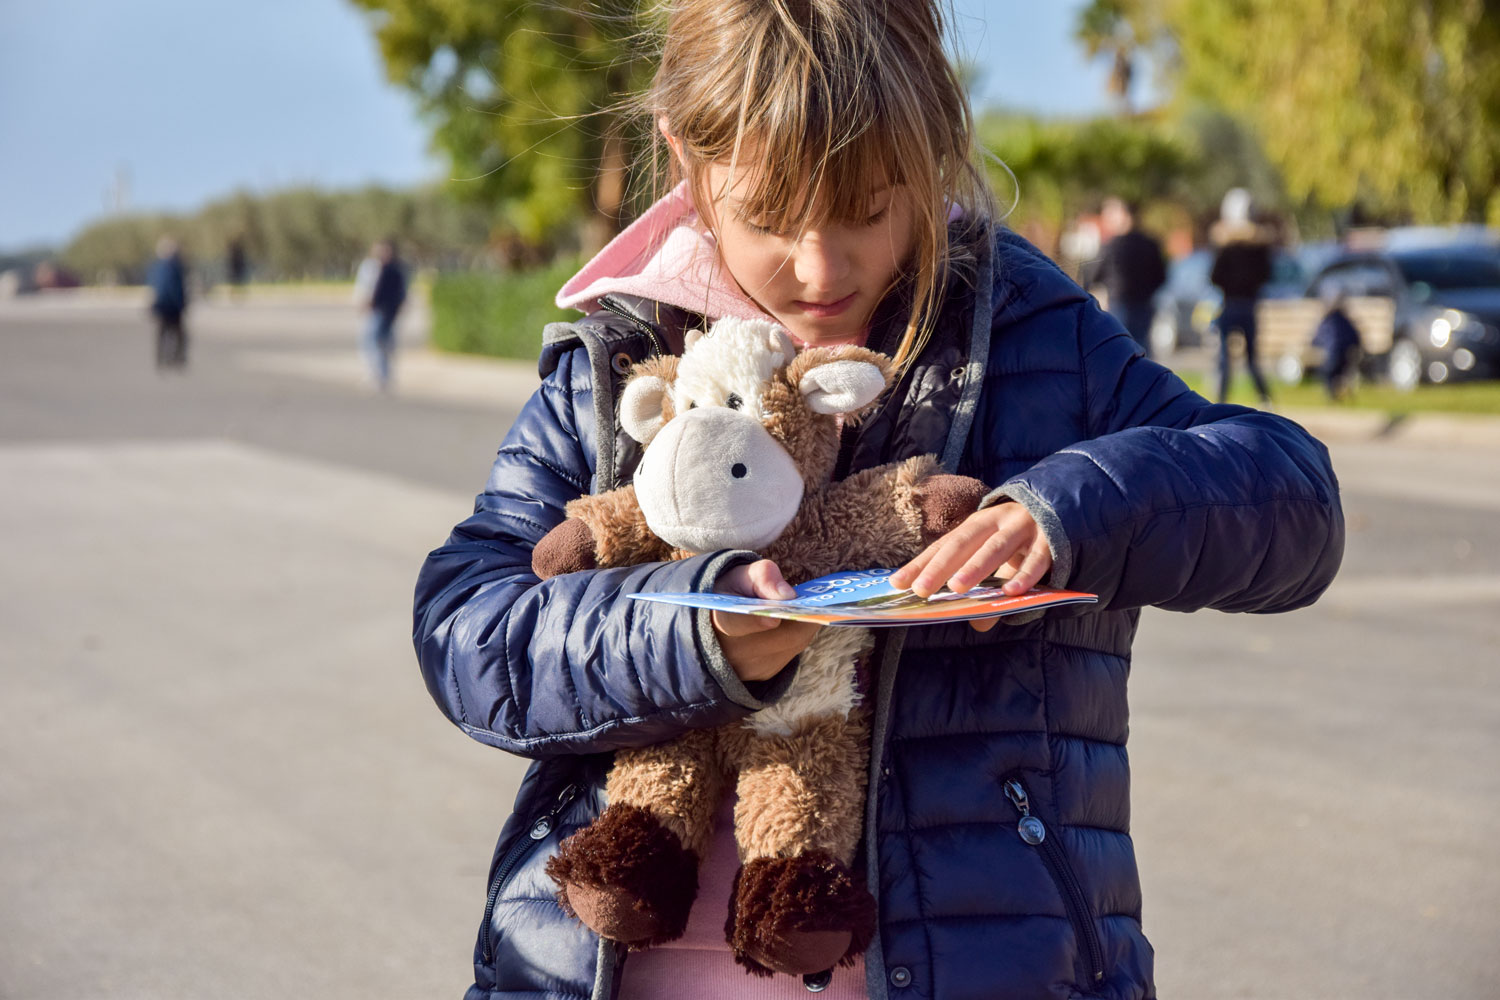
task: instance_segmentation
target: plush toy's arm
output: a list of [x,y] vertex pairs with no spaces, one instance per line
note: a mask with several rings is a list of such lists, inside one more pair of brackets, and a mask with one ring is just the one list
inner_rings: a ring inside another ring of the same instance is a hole
[[969,477],[941,474],[935,458],[924,456],[866,470],[806,498],[796,518],[764,554],[776,562],[788,579],[797,582],[842,570],[901,565],[976,510],[988,487]]
[[566,509],[568,517],[540,540],[533,552],[532,567],[540,579],[547,579],[565,573],[603,567],[607,568],[665,561],[672,558],[673,549],[652,533],[640,508],[633,484],[603,494],[583,496],[568,503]]

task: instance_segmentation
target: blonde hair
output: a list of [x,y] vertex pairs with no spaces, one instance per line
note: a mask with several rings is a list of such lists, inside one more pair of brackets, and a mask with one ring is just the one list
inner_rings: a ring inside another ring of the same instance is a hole
[[972,246],[951,240],[947,220],[956,206],[971,223],[995,218],[994,199],[978,163],[972,115],[961,84],[944,50],[941,0],[663,0],[654,11],[658,31],[664,29],[658,70],[641,109],[679,140],[685,164],[655,144],[659,194],[684,178],[704,219],[706,165],[728,164],[732,176],[746,164],[741,213],[797,235],[823,222],[859,222],[868,219],[874,178],[904,187],[914,213],[913,266],[907,269],[913,308],[894,356],[901,367],[915,358],[930,335],[954,266],[972,254]]

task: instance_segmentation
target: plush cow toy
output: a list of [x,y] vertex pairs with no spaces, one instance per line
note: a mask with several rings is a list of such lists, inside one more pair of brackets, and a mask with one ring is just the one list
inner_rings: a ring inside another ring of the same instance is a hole
[[[751,549],[775,561],[792,584],[843,569],[901,565],[974,510],[985,489],[976,479],[939,474],[936,459],[925,456],[871,469],[831,484],[841,426],[868,412],[889,383],[891,361],[881,354],[851,346],[797,350],[787,334],[769,322],[723,319],[707,333],[690,333],[682,357],[656,357],[636,366],[622,396],[620,418],[626,432],[646,446],[632,485],[570,502],[567,518],[534,549],[533,565],[540,578],[580,569],[667,560],[719,549]],[[737,781],[734,832],[741,860],[725,933],[737,961],[756,975],[817,973],[863,953],[874,932],[875,902],[849,869],[860,837],[870,731],[855,672],[872,643],[866,629],[825,628],[801,656],[789,687],[775,703],[730,726],[689,732],[667,744],[618,752],[606,786],[608,807],[593,823],[566,840],[547,866],[565,908],[602,936],[639,949],[681,936],[697,889],[697,869],[712,836],[714,815],[730,780]]]

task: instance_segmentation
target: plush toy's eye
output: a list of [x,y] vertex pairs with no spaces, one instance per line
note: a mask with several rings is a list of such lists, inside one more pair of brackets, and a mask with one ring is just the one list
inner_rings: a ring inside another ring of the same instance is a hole
[[726,399],[725,404],[730,410],[739,410],[743,404],[741,397],[731,392]]
[[697,403],[694,401],[690,401],[688,405],[689,410],[693,409],[697,407]]

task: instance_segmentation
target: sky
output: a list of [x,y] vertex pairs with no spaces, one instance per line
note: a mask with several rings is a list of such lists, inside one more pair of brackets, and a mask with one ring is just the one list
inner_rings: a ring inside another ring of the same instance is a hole
[[[64,243],[82,226],[106,213],[120,194],[127,209],[187,211],[239,189],[266,191],[303,182],[342,188],[373,182],[402,186],[444,177],[443,161],[428,151],[428,134],[410,97],[386,81],[371,29],[363,13],[344,0],[0,0],[0,250]],[[1106,109],[1104,63],[1088,64],[1070,33],[1081,0],[952,0],[959,46],[981,67],[976,102],[1062,115],[1086,114]]]

